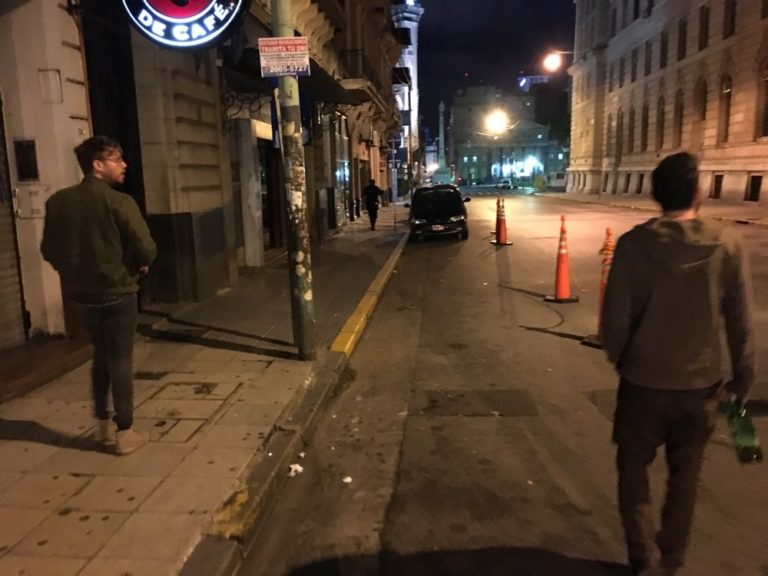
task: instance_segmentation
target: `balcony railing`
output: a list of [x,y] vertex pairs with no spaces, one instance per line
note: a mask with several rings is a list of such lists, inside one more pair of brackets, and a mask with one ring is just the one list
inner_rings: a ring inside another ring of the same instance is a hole
[[341,50],[340,55],[347,78],[359,78],[368,80],[379,89],[382,89],[382,83],[369,59],[362,50],[358,49]]

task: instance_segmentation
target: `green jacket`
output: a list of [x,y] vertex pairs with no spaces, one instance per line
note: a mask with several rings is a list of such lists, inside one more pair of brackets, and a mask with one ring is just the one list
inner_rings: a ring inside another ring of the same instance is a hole
[[46,212],[41,251],[43,256],[60,274],[63,292],[73,295],[96,295],[133,293],[138,291],[139,269],[152,263],[157,255],[156,245],[135,201],[128,195],[117,191],[104,181],[87,175],[80,184],[58,191],[46,201]]
[[[751,308],[752,289],[747,259],[735,232],[717,223],[700,218],[680,221],[662,217],[649,220],[621,236],[617,244],[606,289],[601,322],[601,339],[610,359],[624,378],[633,384],[660,389],[680,390],[705,388],[730,377],[730,389],[745,398],[755,379],[755,355]],[[731,365],[730,376],[724,368]]]

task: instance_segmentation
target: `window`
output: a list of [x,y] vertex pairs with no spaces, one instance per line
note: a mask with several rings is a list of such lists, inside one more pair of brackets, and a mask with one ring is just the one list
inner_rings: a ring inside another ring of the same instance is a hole
[[616,36],[617,30],[617,13],[616,8],[612,8],[610,12],[610,37],[612,38]]
[[616,64],[612,63],[611,63],[609,67],[608,78],[608,92],[612,92],[614,88],[615,65]]
[[678,23],[677,61],[683,60],[686,56],[687,42],[687,19],[681,19]]
[[634,153],[635,127],[635,115],[636,117],[634,106],[630,110],[628,118],[627,153]]
[[619,62],[618,83],[620,88],[624,86],[624,81],[626,62],[624,57],[622,57]]
[[720,113],[719,126],[718,143],[724,143],[728,142],[730,134],[730,120],[732,101],[732,82],[730,77],[726,76],[723,80],[721,85],[720,100]]
[[463,162],[466,163],[468,163],[468,157],[466,156],[463,157]]
[[640,16],[640,0],[634,0],[633,11],[633,19],[635,20],[639,18]]
[[729,38],[735,34],[736,20],[736,12],[737,4],[736,0],[725,0],[724,5],[723,35],[724,40],[725,39]]
[[648,40],[645,44],[645,50],[644,71],[644,75],[647,76],[651,74],[652,68],[652,41]]
[[706,121],[708,97],[708,89],[706,81],[704,79],[700,79],[695,90],[694,101],[695,119],[699,121]]
[[637,78],[638,63],[639,57],[639,52],[638,48],[634,48],[631,53],[631,71],[630,69],[631,82],[634,83]]
[[477,156],[473,156],[472,159],[473,163],[476,163],[477,161]]
[[639,173],[637,181],[636,194],[642,194],[643,190],[644,181],[645,175],[644,173]]
[[623,152],[623,144],[624,122],[624,114],[622,110],[619,110],[617,117],[616,127],[615,150],[615,161],[617,165],[621,163]]
[[660,69],[665,68],[667,64],[668,50],[668,32],[664,31],[660,35],[659,64]]
[[663,96],[658,98],[657,109],[656,136],[656,150],[661,150],[664,145],[665,117],[665,100]]
[[678,89],[675,99],[674,118],[673,145],[674,148],[679,148],[682,143],[682,136],[684,112],[684,104],[683,91]]
[[748,201],[755,202],[759,201],[763,178],[762,175],[751,175],[749,179],[748,187],[746,191],[744,200]]
[[768,0],[762,0],[761,11],[761,16],[763,19],[768,18]]
[[628,0],[623,0],[622,4],[622,8],[621,27],[623,29],[627,27],[628,23],[628,16],[629,12],[628,7]]
[[712,186],[709,194],[709,198],[716,199],[720,199],[722,191],[723,185],[724,175],[720,174],[716,174],[713,179]]
[[709,39],[709,32],[710,10],[708,6],[701,6],[699,12],[699,29],[698,48],[700,51],[705,49],[708,47]]
[[627,172],[626,174],[625,172],[623,193],[627,195],[630,191],[631,173]]
[[759,136],[764,137],[768,136],[768,62],[763,67],[760,87],[761,93],[761,101],[762,107],[760,112],[762,115],[762,119],[760,126]]
[[607,119],[606,142],[606,153],[608,157],[613,156],[614,152],[613,127],[613,117],[610,113]]
[[644,103],[642,108],[641,117],[640,147],[640,150],[644,152],[648,150],[648,142],[649,120],[649,108],[647,103]]

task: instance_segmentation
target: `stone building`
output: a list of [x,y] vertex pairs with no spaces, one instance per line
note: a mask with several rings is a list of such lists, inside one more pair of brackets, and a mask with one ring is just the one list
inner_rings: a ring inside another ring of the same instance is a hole
[[[455,168],[456,179],[465,184],[492,184],[506,178],[518,178],[527,183],[532,182],[535,176],[545,174],[551,146],[548,127],[535,122],[535,97],[529,94],[510,94],[492,86],[472,86],[461,89],[454,97],[450,117],[450,145],[449,161]],[[504,113],[508,124],[500,127],[498,131],[489,130],[485,123],[489,115],[500,111]]]
[[[77,321],[61,294],[58,276],[39,254],[45,201],[52,193],[81,179],[72,149],[91,134],[108,134],[121,141],[129,168],[125,187],[145,214],[160,252],[142,293],[143,303],[198,301],[234,284],[245,269],[258,268],[286,246],[285,202],[279,152],[275,147],[274,82],[260,77],[258,37],[270,36],[271,0],[253,0],[227,40],[215,46],[188,50],[162,47],[137,31],[120,0],[15,0],[0,3],[0,350],[19,345],[36,334],[77,333]],[[392,23],[389,0],[291,0],[297,34],[308,38],[312,75],[300,78],[310,226],[313,240],[320,243],[331,230],[358,216],[361,188],[369,177],[388,187],[387,135],[400,126],[393,93],[392,70],[402,50]]]
[[712,199],[742,202],[762,202],[764,178],[768,168],[768,2],[763,0],[577,0],[575,60],[570,69],[573,84],[569,193],[646,194],[650,189],[650,173],[661,158],[676,151],[688,150],[700,157],[701,185]]

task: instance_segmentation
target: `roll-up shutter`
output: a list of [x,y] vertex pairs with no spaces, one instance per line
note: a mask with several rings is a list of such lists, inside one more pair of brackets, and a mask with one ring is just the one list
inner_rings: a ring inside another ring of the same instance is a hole
[[19,260],[13,215],[13,206],[11,198],[8,157],[7,153],[2,99],[0,96],[0,349],[5,349],[21,344],[25,341],[25,334],[19,264]]

